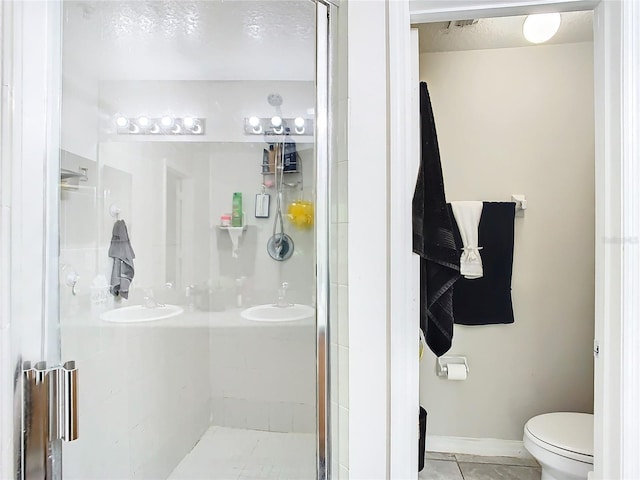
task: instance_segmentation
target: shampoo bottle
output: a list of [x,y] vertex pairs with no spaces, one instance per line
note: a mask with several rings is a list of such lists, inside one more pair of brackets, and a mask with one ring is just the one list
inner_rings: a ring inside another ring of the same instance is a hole
[[243,221],[242,197],[242,193],[238,192],[233,193],[232,208],[232,216],[231,223],[232,227],[242,227]]

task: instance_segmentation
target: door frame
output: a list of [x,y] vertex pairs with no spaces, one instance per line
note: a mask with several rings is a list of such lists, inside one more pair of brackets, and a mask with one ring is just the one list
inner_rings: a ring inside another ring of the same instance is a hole
[[632,27],[640,23],[640,5],[636,1],[548,0],[470,0],[463,2],[406,1],[390,2],[388,30],[390,91],[390,163],[397,168],[390,168],[391,250],[391,311],[390,400],[391,420],[390,451],[391,478],[417,478],[411,451],[417,453],[417,438],[408,432],[414,432],[419,377],[418,362],[413,346],[418,328],[418,306],[415,289],[406,287],[407,271],[415,276],[416,260],[411,253],[411,199],[407,191],[409,180],[415,173],[399,166],[411,165],[412,146],[417,145],[417,135],[412,129],[415,121],[410,84],[412,61],[410,25],[418,23],[559,11],[594,10],[594,69],[596,140],[596,234],[595,342],[600,347],[595,362],[594,395],[594,479],[640,478],[640,381],[638,373],[640,362],[640,299],[637,294],[640,284],[640,211],[640,172],[636,163],[640,153],[640,136],[638,132],[640,113],[640,94],[636,88],[640,81],[640,33]]

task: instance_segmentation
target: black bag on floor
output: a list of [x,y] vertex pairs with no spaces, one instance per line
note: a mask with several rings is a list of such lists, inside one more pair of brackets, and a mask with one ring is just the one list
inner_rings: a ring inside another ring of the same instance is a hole
[[419,418],[419,431],[418,470],[419,472],[423,470],[425,462],[425,450],[426,430],[427,414],[426,410],[422,407],[420,407]]

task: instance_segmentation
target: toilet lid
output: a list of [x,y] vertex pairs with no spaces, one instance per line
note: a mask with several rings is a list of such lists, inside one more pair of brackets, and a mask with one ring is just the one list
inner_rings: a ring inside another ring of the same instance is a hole
[[543,443],[566,452],[593,457],[593,414],[562,412],[557,412],[536,416],[528,421],[525,428],[531,436]]

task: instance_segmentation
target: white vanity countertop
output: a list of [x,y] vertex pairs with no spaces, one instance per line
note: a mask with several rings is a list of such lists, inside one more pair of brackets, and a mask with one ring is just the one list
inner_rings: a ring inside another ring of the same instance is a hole
[[185,311],[179,315],[165,319],[143,322],[117,323],[101,320],[98,315],[90,312],[80,312],[70,315],[61,315],[61,328],[75,327],[126,328],[219,328],[230,329],[251,327],[250,328],[280,329],[284,327],[291,328],[311,327],[315,325],[315,320],[311,318],[296,321],[274,322],[267,322],[253,321],[242,318],[239,314],[246,308],[236,308],[218,312],[206,312],[198,310],[192,311]]

